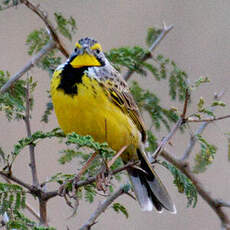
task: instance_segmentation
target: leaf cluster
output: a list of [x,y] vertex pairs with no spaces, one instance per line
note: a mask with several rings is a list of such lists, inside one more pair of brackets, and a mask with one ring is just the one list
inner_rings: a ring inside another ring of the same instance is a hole
[[153,124],[155,128],[159,130],[161,127],[161,122],[169,131],[170,127],[170,124],[174,123],[178,120],[178,116],[175,111],[171,109],[167,109],[160,105],[160,100],[157,96],[157,95],[153,93],[148,90],[143,90],[145,89],[141,88],[137,82],[133,82],[130,88],[130,90],[137,104],[140,109],[146,111],[150,116]]
[[[25,114],[26,106],[25,107],[26,101],[26,89],[28,85],[30,93],[30,94],[33,92],[37,84],[37,83],[33,81],[32,77],[31,77],[26,80],[20,80],[16,81],[14,85],[5,93],[0,95],[0,111],[3,112],[9,121],[14,119],[19,120],[24,118]],[[9,72],[5,72],[0,70],[0,87],[1,87],[8,81],[10,76]],[[33,102],[33,98],[30,96],[29,100],[30,102],[30,109],[32,109]]]
[[216,153],[217,147],[213,145],[208,143],[201,135],[196,135],[197,139],[200,144],[200,152],[197,154],[196,155],[195,160],[195,164],[193,169],[194,173],[199,173],[204,172],[207,168],[208,165],[212,164],[213,161]]
[[[0,202],[1,204],[0,209],[0,213],[3,217],[3,224],[5,224],[8,230],[9,229],[21,229],[26,230],[31,229],[35,230],[36,229],[40,229],[35,222],[31,220],[24,216],[21,211],[25,208],[26,204],[26,194],[24,190],[19,186],[14,184],[0,183]],[[46,229],[48,230],[48,228],[44,228],[44,230]],[[49,228],[50,230],[53,228]]]
[[112,207],[115,212],[118,213],[122,213],[127,219],[129,216],[128,212],[125,206],[117,202],[115,203],[113,203]]
[[183,193],[186,195],[187,199],[187,207],[193,206],[192,207],[194,208],[196,205],[198,197],[197,196],[197,192],[196,188],[188,177],[181,172],[181,171],[171,164],[163,160],[162,165],[165,167],[170,171],[174,178],[174,179],[173,183],[177,186],[178,190],[178,192]]

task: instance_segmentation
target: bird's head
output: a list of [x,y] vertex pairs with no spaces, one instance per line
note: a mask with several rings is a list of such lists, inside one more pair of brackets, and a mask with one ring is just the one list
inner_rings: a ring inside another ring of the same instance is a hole
[[74,68],[79,68],[87,66],[101,66],[105,65],[105,57],[102,51],[102,47],[101,46],[96,40],[86,37],[86,38],[81,39],[75,44],[75,48],[71,56],[69,61],[71,66]]

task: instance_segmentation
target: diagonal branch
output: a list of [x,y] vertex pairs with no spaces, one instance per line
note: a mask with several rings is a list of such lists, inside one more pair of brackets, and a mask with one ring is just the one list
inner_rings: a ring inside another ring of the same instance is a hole
[[38,63],[44,55],[46,55],[48,52],[56,47],[56,43],[52,40],[50,40],[50,42],[46,45],[34,56],[32,58],[19,72],[14,75],[4,84],[0,90],[0,94],[4,94],[14,83],[28,71]]
[[126,186],[122,186],[113,194],[101,203],[95,211],[90,217],[88,220],[79,230],[90,230],[92,226],[96,223],[97,218],[107,209],[109,205],[111,205],[113,201],[123,194],[127,193],[126,189],[124,187]]
[[[153,52],[153,51],[159,44],[167,34],[169,31],[173,29],[173,25],[168,26],[167,27],[165,23],[163,23],[163,27],[162,31],[157,38],[150,47],[148,51],[150,52],[148,53],[146,53],[143,57],[141,61],[143,62],[150,58],[151,58],[151,52]],[[130,70],[124,75],[124,79],[127,81],[130,78],[134,71]]]
[[230,220],[227,214],[216,201],[216,199],[211,196],[211,195],[204,187],[197,177],[194,176],[189,167],[188,163],[186,163],[180,160],[175,159],[173,156],[165,151],[162,151],[161,156],[167,160],[169,162],[182,171],[192,182],[196,187],[197,190],[199,194],[207,203],[210,207],[216,214],[219,218],[221,222],[222,227],[225,229],[230,230]]
[[154,159],[156,160],[159,155],[164,148],[176,132],[186,121],[185,117],[186,115],[188,103],[190,95],[188,90],[186,90],[185,95],[185,100],[184,102],[183,111],[180,117],[170,132],[166,137],[164,137],[160,144],[158,146],[154,153],[152,154]]

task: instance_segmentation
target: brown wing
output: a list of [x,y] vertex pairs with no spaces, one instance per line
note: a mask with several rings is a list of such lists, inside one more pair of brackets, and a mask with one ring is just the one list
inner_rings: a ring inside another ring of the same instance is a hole
[[102,80],[101,83],[103,86],[106,92],[110,97],[112,101],[113,102],[125,113],[129,116],[137,127],[140,132],[142,136],[142,141],[145,142],[146,138],[146,130],[144,124],[144,122],[136,103],[130,92],[128,87],[125,81],[120,77],[119,73],[115,74],[113,72],[113,78],[108,79],[108,78]]

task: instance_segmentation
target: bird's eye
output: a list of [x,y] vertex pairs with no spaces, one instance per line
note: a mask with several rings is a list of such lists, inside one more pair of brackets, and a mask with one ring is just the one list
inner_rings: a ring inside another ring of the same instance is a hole
[[77,52],[78,50],[77,46],[74,50],[74,52]]
[[98,54],[100,53],[100,49],[95,49],[95,53]]

